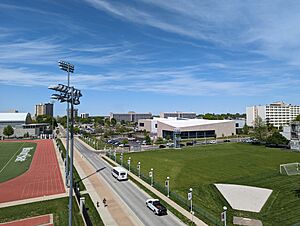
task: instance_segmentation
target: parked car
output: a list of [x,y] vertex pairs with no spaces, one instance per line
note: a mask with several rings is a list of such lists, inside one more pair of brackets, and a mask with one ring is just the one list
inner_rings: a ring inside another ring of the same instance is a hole
[[210,140],[209,143],[212,144],[216,144],[217,143],[216,140]]
[[167,210],[166,207],[163,206],[158,199],[149,199],[147,200],[146,201],[146,206],[151,210],[155,213],[153,214],[160,215],[165,215],[167,214]]
[[186,146],[193,146],[194,144],[194,142],[192,141],[188,141],[190,142],[186,142]]
[[158,148],[166,148],[166,146],[162,144],[158,146],[160,147]]
[[225,139],[224,142],[232,142],[228,139]]

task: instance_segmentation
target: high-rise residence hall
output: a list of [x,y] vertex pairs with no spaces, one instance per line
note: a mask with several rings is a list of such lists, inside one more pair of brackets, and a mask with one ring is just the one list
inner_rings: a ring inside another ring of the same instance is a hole
[[270,104],[247,107],[246,110],[246,121],[248,126],[254,126],[254,122],[258,116],[261,117],[264,122],[272,124],[274,127],[278,127],[289,124],[292,121],[300,114],[300,106],[296,105],[287,104],[283,102],[279,101],[281,102],[275,102]]
[[53,116],[53,104],[51,103],[40,103],[42,104],[37,104],[35,107],[35,116],[46,115]]

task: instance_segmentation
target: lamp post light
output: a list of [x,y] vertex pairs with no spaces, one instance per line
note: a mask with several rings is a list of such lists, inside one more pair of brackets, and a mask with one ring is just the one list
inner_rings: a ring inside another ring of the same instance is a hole
[[149,177],[151,178],[151,186],[153,186],[153,182],[154,174],[153,169],[152,167],[149,173]]
[[167,197],[169,197],[170,190],[169,189],[169,183],[170,177],[169,176],[166,178],[165,185],[167,189]]
[[[70,186],[69,193],[69,226],[72,226],[72,217],[73,197],[73,163],[74,143],[74,115],[73,113],[74,109],[74,105],[78,105],[80,104],[80,100],[79,99],[82,95],[80,90],[76,89],[73,87],[66,86],[61,84],[54,86],[49,86],[49,90],[50,89],[54,90],[60,93],[58,94],[52,94],[51,98],[54,99],[58,100],[61,102],[67,102],[71,104],[71,113],[72,111],[71,117],[70,138],[70,181],[69,188]],[[66,159],[68,159],[68,155],[67,154]]]
[[225,222],[224,223],[224,226],[228,225],[227,224],[226,220],[227,222],[226,210],[227,212],[227,207],[225,206],[223,206],[223,212],[221,214],[221,221]]
[[192,199],[192,193],[193,189],[191,188],[190,187],[188,194],[188,200],[189,200],[191,204],[190,203],[190,208],[191,214],[193,210]]
[[[69,187],[69,167],[68,163],[69,151],[69,114],[69,103],[67,100],[67,120],[66,137],[66,170],[65,168],[66,174],[66,186]],[[68,62],[63,61],[59,61],[58,64],[60,69],[66,71],[67,73],[67,87],[70,87],[70,73],[74,73],[74,65],[73,65]],[[72,113],[73,115],[73,112]]]
[[138,175],[140,178],[140,168],[141,166],[139,161],[137,167],[138,171]]
[[130,167],[131,161],[131,157],[129,157],[128,162],[127,160],[128,165],[129,173],[130,171]]
[[123,166],[123,153],[121,153],[120,156],[121,166]]

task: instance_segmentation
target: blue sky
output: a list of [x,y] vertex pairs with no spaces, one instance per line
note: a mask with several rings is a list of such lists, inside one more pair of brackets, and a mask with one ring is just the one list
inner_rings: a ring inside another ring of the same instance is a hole
[[[66,74],[57,67],[57,60],[69,61],[75,65],[75,71],[71,79],[71,84],[82,90],[83,95],[79,111],[88,112],[93,115],[107,115],[111,112],[125,112],[129,111],[158,113],[162,111],[193,111],[198,113],[211,112],[219,113],[226,112],[245,112],[246,106],[268,103],[279,100],[294,104],[300,104],[300,28],[300,1],[230,1],[171,0],[167,1],[155,0],[108,1],[92,0],[38,0],[10,1],[1,0],[0,5],[0,111],[16,109],[33,113],[35,104],[49,101],[52,92],[46,88],[51,84],[66,83]],[[65,105],[57,103],[55,107],[56,114],[64,114]]]

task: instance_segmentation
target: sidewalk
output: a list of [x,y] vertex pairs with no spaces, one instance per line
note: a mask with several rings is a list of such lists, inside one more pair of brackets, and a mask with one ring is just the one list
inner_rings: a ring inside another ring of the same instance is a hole
[[[137,181],[146,188],[152,192],[171,206],[187,218],[191,220],[192,220],[192,216],[191,213],[186,210],[160,192],[144,181],[134,174],[130,172],[127,173],[131,176],[131,177]],[[208,225],[198,218],[194,216],[193,217],[193,222],[197,225],[202,226],[206,226]],[[119,165],[112,160],[108,157],[104,155],[101,155],[101,157],[115,165]]]
[[[116,226],[114,225],[134,226],[143,225],[140,221],[135,215],[112,190],[110,186],[98,174],[94,174],[96,170],[78,151],[75,147],[74,149],[74,164],[81,178],[89,177],[83,180],[83,182],[95,206],[103,221],[106,226]],[[107,207],[104,207],[102,201],[104,197],[107,201]],[[100,205],[98,208],[96,204],[98,200]],[[63,138],[62,140],[65,146],[65,141]],[[80,140],[76,139],[80,142],[86,144]]]

